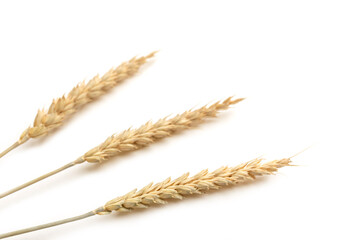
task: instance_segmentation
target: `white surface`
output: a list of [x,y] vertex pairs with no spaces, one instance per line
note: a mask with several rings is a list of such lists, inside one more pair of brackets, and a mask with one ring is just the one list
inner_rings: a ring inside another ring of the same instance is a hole
[[14,142],[22,131],[32,122],[38,108],[49,106],[52,98],[61,96],[83,79],[87,80],[97,73],[102,73],[135,55],[143,55],[155,50],[160,50],[156,58],[144,67],[139,74],[75,115],[59,130],[44,139],[31,141],[0,160],[0,192],[4,191],[73,160],[111,135],[132,126],[136,127],[151,119],[156,120],[171,113],[176,113],[233,95],[248,98],[217,118],[199,126],[135,152],[101,165],[84,164],[8,197],[0,200],[0,233],[80,214],[93,209],[115,197],[154,181],[161,181],[169,176],[176,177],[187,171],[195,173],[205,168],[212,170],[223,165],[235,165],[263,154],[268,159],[287,157],[311,145],[311,149],[293,159],[300,167],[283,168],[278,175],[263,178],[256,182],[142,211],[124,215],[98,216],[83,221],[17,237],[13,239],[164,239],[340,239],[359,239],[358,225],[359,207],[359,117],[360,41],[359,26],[359,1],[312,1],[183,1],[176,3],[172,1],[63,1],[56,3],[48,1],[0,1],[0,101],[1,105],[0,144],[1,150]]

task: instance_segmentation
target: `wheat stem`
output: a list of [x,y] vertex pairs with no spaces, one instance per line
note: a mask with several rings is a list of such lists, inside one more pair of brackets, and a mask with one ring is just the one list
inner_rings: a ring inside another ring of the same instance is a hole
[[215,117],[219,111],[228,109],[230,105],[235,104],[243,100],[243,98],[237,99],[232,99],[231,97],[221,102],[217,102],[209,106],[204,106],[198,109],[185,112],[170,119],[166,118],[161,119],[155,123],[149,122],[136,129],[128,129],[119,134],[111,136],[98,146],[92,149],[76,160],[67,164],[62,167],[12,189],[4,193],[0,194],[0,199],[27,187],[77,164],[80,164],[85,162],[94,163],[100,163],[120,153],[132,151],[142,148],[162,138],[172,135],[174,132],[188,128],[207,117]]
[[54,175],[71,167],[76,165],[76,163],[77,162],[73,161],[55,170],[41,176],[25,183],[12,189],[0,194],[0,199],[1,199],[20,190],[25,188],[38,182],[49,177]]
[[133,76],[146,61],[154,56],[156,52],[149,54],[149,55],[137,58],[135,57],[115,68],[110,69],[109,71],[102,76],[97,75],[86,83],[84,82],[80,83],[76,86],[65,96],[65,95],[60,98],[54,99],[48,109],[39,110],[34,120],[33,124],[24,131],[17,142],[9,148],[0,154],[0,158],[20,145],[28,141],[29,139],[41,137],[47,134],[51,131],[61,126],[66,119],[85,105],[93,101],[106,93],[111,89],[121,82],[130,77]]
[[22,144],[24,142],[20,142],[18,141],[16,142],[8,148],[2,152],[0,154],[0,158],[4,156],[11,151]]
[[77,216],[53,222],[32,227],[19,230],[3,234],[0,235],[0,239],[2,239],[6,238],[23,234],[27,233],[44,229],[60,225],[76,221],[84,219],[95,215],[96,213],[93,211]]
[[103,206],[96,209],[84,215],[34,227],[16,231],[0,235],[0,239],[21,234],[46,228],[85,218],[90,216],[110,214],[112,211],[125,212],[141,208],[146,208],[154,204],[165,204],[167,199],[183,199],[185,195],[200,194],[210,190],[216,190],[225,186],[255,180],[257,176],[271,175],[278,171],[279,168],[286,166],[291,166],[291,162],[290,158],[286,158],[272,161],[263,164],[260,158],[244,163],[234,167],[222,167],[212,172],[208,172],[208,170],[204,170],[189,178],[189,172],[174,180],[169,178],[156,184],[151,183],[140,190],[136,189],[120,197],[114,199],[108,202]]

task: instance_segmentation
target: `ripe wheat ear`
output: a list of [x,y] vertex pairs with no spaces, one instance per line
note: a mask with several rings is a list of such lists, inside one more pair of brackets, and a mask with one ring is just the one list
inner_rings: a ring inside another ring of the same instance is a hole
[[207,117],[215,117],[219,111],[228,109],[230,105],[240,102],[244,98],[236,99],[232,99],[231,97],[221,102],[217,102],[209,106],[204,106],[198,109],[185,112],[172,118],[163,118],[154,123],[149,122],[136,129],[128,129],[119,134],[111,136],[98,146],[92,149],[77,159],[55,170],[30,181],[8,191],[4,193],[0,194],[0,199],[42,180],[71,167],[85,162],[94,163],[99,163],[123,152],[133,151],[148,145],[159,139],[169,136],[176,131],[182,130],[190,127],[194,124],[197,123]]
[[146,208],[154,204],[165,204],[167,199],[182,199],[185,195],[200,194],[209,190],[215,190],[225,186],[255,180],[256,176],[260,176],[274,174],[279,168],[291,165],[291,158],[283,158],[285,159],[271,161],[266,163],[262,163],[262,159],[258,159],[232,167],[222,167],[212,172],[208,172],[208,170],[204,170],[191,177],[187,173],[174,180],[168,179],[156,184],[151,183],[138,191],[136,189],[120,197],[114,199],[108,202],[103,206],[82,215],[46,224],[20,230],[0,235],[0,239],[51,227],[86,218],[91,216],[108,214],[113,211],[126,212],[140,208]]
[[32,138],[37,138],[45,135],[54,129],[62,125],[65,119],[82,107],[88,103],[93,101],[110,90],[116,85],[135,74],[146,61],[154,56],[156,52],[149,54],[149,55],[137,58],[135,57],[128,61],[123,63],[117,67],[111,69],[101,77],[98,74],[86,83],[84,82],[80,83],[75,87],[65,96],[65,95],[60,98],[54,99],[48,110],[39,110],[32,125],[23,132],[18,140],[12,145],[1,153],[0,154],[0,158],[2,157],[12,150],[26,142]]

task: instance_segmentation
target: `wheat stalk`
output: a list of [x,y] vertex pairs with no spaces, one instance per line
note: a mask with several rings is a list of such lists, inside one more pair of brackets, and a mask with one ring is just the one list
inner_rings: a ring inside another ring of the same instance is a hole
[[187,111],[182,114],[177,115],[172,118],[163,118],[154,123],[150,122],[150,121],[136,129],[128,129],[119,134],[111,136],[98,146],[92,149],[77,159],[53,171],[39,177],[1,194],[0,195],[0,199],[42,180],[73,166],[86,162],[93,163],[99,163],[123,152],[133,151],[143,147],[160,139],[171,135],[176,131],[188,128],[207,117],[215,117],[219,111],[228,109],[230,105],[235,104],[243,100],[243,98],[233,99],[230,97],[223,101],[217,102],[209,106],[204,106],[198,109]]
[[153,57],[156,52],[149,54],[149,55],[137,58],[135,57],[128,61],[123,63],[117,67],[111,69],[101,77],[97,75],[87,82],[88,83],[83,82],[74,87],[68,94],[54,100],[48,109],[39,110],[32,125],[25,130],[21,135],[18,141],[0,154],[0,158],[9,152],[32,138],[37,138],[45,135],[55,128],[57,128],[63,124],[64,120],[83,106],[103,95],[119,83],[132,76],[139,70],[140,66],[144,64],[148,59]]
[[208,172],[208,170],[204,170],[189,178],[189,172],[172,181],[170,178],[156,184],[151,183],[138,191],[136,189],[120,197],[114,199],[108,202],[103,206],[89,212],[76,217],[66,219],[30,228],[20,230],[0,235],[0,239],[25,233],[51,227],[70,222],[86,218],[91,216],[108,214],[113,211],[126,212],[140,208],[146,208],[154,204],[165,204],[167,199],[183,199],[185,195],[199,194],[211,190],[216,190],[224,186],[241,183],[256,179],[257,176],[269,175],[277,172],[279,168],[291,165],[291,159],[287,158],[271,161],[266,163],[262,163],[262,159],[258,158],[249,162],[233,167],[222,167],[212,172]]

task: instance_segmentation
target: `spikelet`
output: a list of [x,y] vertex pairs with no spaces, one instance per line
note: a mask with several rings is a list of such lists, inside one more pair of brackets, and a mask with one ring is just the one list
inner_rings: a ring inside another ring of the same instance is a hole
[[220,188],[226,186],[253,180],[258,176],[269,175],[275,173],[280,168],[286,166],[290,166],[291,161],[290,158],[285,158],[280,160],[276,160],[265,163],[262,163],[262,159],[259,158],[234,167],[222,167],[212,172],[208,172],[208,170],[203,170],[197,174],[189,178],[189,173],[187,173],[174,180],[168,178],[165,180],[156,184],[151,183],[138,191],[136,189],[123,196],[114,199],[108,202],[102,207],[93,211],[97,214],[101,215],[110,213],[113,211],[126,212],[140,208],[146,208],[154,204],[165,204],[167,199],[182,199],[185,195],[200,194],[206,191],[219,189]]
[[22,133],[18,142],[21,144],[32,138],[36,138],[45,135],[50,131],[58,127],[63,124],[64,120],[83,106],[88,103],[103,95],[112,88],[119,83],[135,74],[146,61],[154,56],[156,52],[154,52],[146,56],[137,58],[135,57],[128,61],[123,63],[114,69],[111,69],[101,77],[97,75],[86,83],[82,82],[72,89],[68,95],[55,99],[47,110],[39,110],[32,125]]
[[204,106],[198,109],[187,111],[172,118],[163,118],[154,123],[149,122],[136,129],[128,129],[119,134],[111,136],[104,142],[98,146],[92,149],[82,156],[78,161],[79,163],[85,161],[92,163],[96,163],[101,162],[109,158],[122,152],[126,152],[136,150],[156,141],[157,140],[169,136],[176,131],[188,128],[207,117],[215,117],[220,110],[226,110],[229,106],[237,103],[244,98],[234,99],[230,97],[221,102],[217,102],[209,106]]

